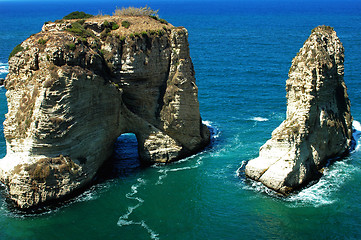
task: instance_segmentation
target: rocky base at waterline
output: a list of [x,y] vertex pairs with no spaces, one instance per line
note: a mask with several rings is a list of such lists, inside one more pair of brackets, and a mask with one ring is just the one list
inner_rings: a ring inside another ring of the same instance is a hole
[[208,128],[202,124],[195,81],[195,74],[189,52],[187,30],[147,16],[137,17],[115,17],[103,16],[80,20],[64,20],[46,23],[41,32],[31,36],[14,49],[9,60],[9,71],[4,84],[7,90],[8,110],[4,124],[4,131],[7,147],[7,155],[0,162],[0,179],[6,185],[10,198],[21,208],[29,208],[48,201],[61,198],[87,185],[93,178],[104,161],[110,157],[117,137],[123,133],[133,133],[137,136],[140,159],[145,163],[170,162],[186,157],[199,151],[209,143],[210,136]]
[[278,192],[285,194],[299,188],[320,177],[322,169],[329,159],[343,156],[349,152],[352,138],[352,119],[350,111],[350,103],[343,78],[344,74],[344,48],[332,27],[320,26],[314,29],[293,61],[289,73],[289,78],[286,82],[287,100],[287,118],[272,132],[272,137],[260,148],[259,157],[248,162],[245,169],[246,176],[262,183],[266,186]]

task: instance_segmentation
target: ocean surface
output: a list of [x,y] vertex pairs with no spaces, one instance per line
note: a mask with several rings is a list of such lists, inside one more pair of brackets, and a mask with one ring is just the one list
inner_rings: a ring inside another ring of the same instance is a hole
[[[203,120],[212,131],[212,144],[202,152],[176,163],[141,168],[137,156],[137,143],[133,134],[121,135],[115,147],[114,159],[108,163],[96,184],[80,195],[60,205],[47,208],[40,213],[20,213],[6,202],[4,188],[0,186],[0,240],[99,239],[270,239],[361,239],[361,151],[357,148],[350,156],[327,167],[321,180],[310,187],[288,197],[280,197],[256,183],[237,175],[237,170],[249,160],[258,156],[259,149],[270,137],[273,130],[284,120],[286,111],[285,84],[291,61],[315,27],[319,25],[329,25],[334,27],[345,48],[345,78],[356,128],[360,129],[361,113],[361,3],[357,1],[300,1],[262,1],[258,0],[228,1],[215,0],[211,1],[105,1],[87,2],[75,1],[0,1],[0,78],[4,78],[8,70],[7,58],[12,49],[32,34],[40,31],[44,22],[59,19],[73,11],[78,10],[93,14],[111,14],[117,6],[148,6],[159,11],[160,16],[176,26],[184,26],[188,29],[191,55],[194,64],[199,92],[200,109]],[[7,107],[4,87],[0,89],[0,122],[4,120]],[[0,142],[0,157],[6,156],[6,148],[1,125]]]

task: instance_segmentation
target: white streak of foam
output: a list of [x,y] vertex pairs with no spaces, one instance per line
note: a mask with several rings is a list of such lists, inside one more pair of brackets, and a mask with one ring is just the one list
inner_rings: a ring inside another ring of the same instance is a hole
[[252,117],[254,118],[250,118],[250,120],[255,121],[262,122],[269,121],[269,119],[268,118],[258,117]]
[[128,220],[130,216],[133,212],[135,210],[142,205],[144,201],[142,198],[134,196],[138,193],[138,188],[146,184],[146,181],[140,178],[137,178],[137,183],[131,186],[131,191],[125,195],[127,199],[135,200],[139,203],[133,206],[129,206],[126,213],[121,216],[118,221],[117,224],[119,227],[133,225],[138,225],[146,229],[149,234],[151,239],[159,240],[159,235],[149,227],[145,222],[145,221],[136,222],[132,220]]
[[207,121],[202,121],[203,124],[207,126],[211,133],[211,139],[214,140],[220,137],[221,133],[217,127],[215,126],[214,125],[211,121],[209,121],[205,120]]
[[[173,163],[170,165],[160,164],[156,164],[152,166],[155,168],[159,168],[158,173],[160,173],[160,177],[159,175],[158,180],[155,185],[163,184],[163,179],[164,179],[168,176],[168,172],[173,172],[189,170],[197,168],[201,165],[203,164],[203,152],[199,153],[191,156]],[[214,124],[210,121],[202,121],[202,123],[206,125],[209,129],[211,133],[211,140],[215,140],[220,136],[220,132],[218,128],[211,125]],[[189,162],[190,160],[196,158],[197,158],[197,160],[195,164],[191,166],[179,167],[174,167],[180,164],[184,164],[185,162]]]
[[[191,166],[182,167],[174,168],[162,168],[157,171],[161,174],[158,178],[158,182],[157,180],[156,185],[163,184],[163,182],[162,180],[168,176],[168,172],[175,172],[180,171],[189,170],[197,168],[204,163],[203,162],[202,159],[204,158],[201,156],[199,156],[195,164]],[[195,156],[192,156],[183,160],[182,162],[183,162],[190,159],[191,158],[193,158],[198,155],[193,155]],[[153,167],[159,168],[162,166],[160,165],[156,165]],[[172,165],[171,167],[173,167]]]
[[318,182],[310,187],[303,190],[297,194],[290,196],[286,201],[290,202],[292,207],[296,207],[300,205],[312,205],[316,207],[327,205],[331,204],[337,201],[337,197],[335,196],[335,192],[337,192],[353,174],[357,170],[356,166],[352,165],[345,160],[343,161],[336,162],[329,168],[325,168],[324,174]]
[[3,73],[8,73],[8,64],[4,63],[1,63],[0,61],[0,74]]
[[356,142],[356,146],[355,151],[359,151],[360,149],[360,144],[359,140],[360,142],[361,132],[361,126],[360,122],[359,122],[355,120],[354,120],[352,124],[353,130],[353,137]]

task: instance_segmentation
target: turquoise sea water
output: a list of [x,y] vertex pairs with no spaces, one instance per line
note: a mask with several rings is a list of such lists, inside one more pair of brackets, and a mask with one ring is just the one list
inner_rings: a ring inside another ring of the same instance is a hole
[[[285,198],[279,197],[258,184],[237,176],[236,171],[248,160],[257,156],[259,148],[270,137],[271,133],[284,119],[286,110],[285,83],[291,61],[311,32],[312,28],[323,24],[333,26],[345,47],[345,80],[352,106],[352,114],[355,120],[361,121],[360,77],[361,73],[361,4],[355,1],[321,1],[195,1],[172,3],[162,1],[132,2],[132,5],[146,5],[159,10],[159,15],[176,26],[184,26],[188,29],[191,53],[196,73],[201,113],[204,121],[209,125],[213,133],[211,146],[201,153],[179,162],[167,165],[157,165],[147,168],[140,168],[137,158],[136,141],[132,135],[122,136],[117,143],[114,161],[108,163],[97,184],[79,196],[62,205],[47,209],[43,213],[24,214],[12,209],[5,199],[5,190],[0,190],[0,239],[168,239],[361,239],[361,153],[358,149],[345,159],[327,168],[324,175],[318,183],[298,193]],[[104,13],[112,13],[116,6],[128,6],[130,2],[108,1],[99,3],[69,2],[64,3],[42,2],[0,2],[0,78],[7,75],[7,58],[12,48],[32,34],[38,32],[45,21],[58,19],[72,11],[80,9],[96,15],[100,10]],[[0,88],[0,121],[4,120],[6,109],[5,89]],[[5,141],[1,130],[0,143],[0,157],[6,154]]]

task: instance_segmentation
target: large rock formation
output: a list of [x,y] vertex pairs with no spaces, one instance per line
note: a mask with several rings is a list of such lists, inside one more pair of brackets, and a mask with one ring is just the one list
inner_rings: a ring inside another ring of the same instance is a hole
[[350,103],[343,78],[344,74],[344,48],[332,27],[320,26],[312,30],[312,33],[293,60],[289,73],[289,78],[286,82],[287,100],[287,118],[273,131],[272,136],[260,149],[259,157],[248,162],[245,169],[246,176],[261,182],[266,186],[279,192],[286,194],[293,190],[303,186],[320,176],[320,169],[332,158],[338,157],[348,153],[350,147],[352,135],[352,118],[350,112]]
[[149,17],[97,17],[84,20],[65,20],[44,24],[42,31],[25,40],[9,60],[9,73],[5,80],[8,102],[8,112],[3,126],[7,145],[7,156],[0,161],[0,179],[7,186],[10,198],[21,208],[28,208],[49,200],[58,199],[84,186],[91,181],[104,161],[110,157],[117,137],[123,133],[134,133],[138,141],[140,158],[145,163],[170,162],[193,154],[208,144],[210,135],[207,127],[203,124],[200,116],[195,75],[189,52],[187,30]]

